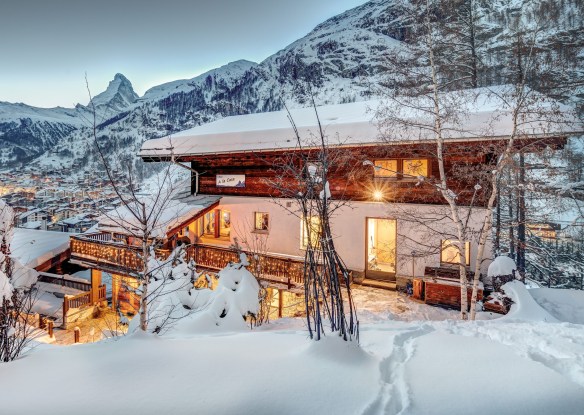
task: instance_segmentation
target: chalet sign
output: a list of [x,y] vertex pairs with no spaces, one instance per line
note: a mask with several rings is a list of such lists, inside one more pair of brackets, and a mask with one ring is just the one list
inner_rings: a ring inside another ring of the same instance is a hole
[[228,187],[245,188],[245,175],[219,175],[219,173],[216,177],[216,187]]

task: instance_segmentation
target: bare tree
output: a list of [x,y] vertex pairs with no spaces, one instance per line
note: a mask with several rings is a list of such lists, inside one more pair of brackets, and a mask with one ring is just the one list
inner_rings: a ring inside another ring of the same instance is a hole
[[271,183],[277,197],[292,199],[296,202],[293,208],[285,206],[281,199],[275,199],[276,202],[301,219],[303,230],[303,246],[305,250],[304,279],[304,288],[307,324],[311,339],[320,340],[325,333],[325,324],[328,324],[330,330],[345,340],[358,339],[359,325],[351,293],[350,280],[351,274],[335,249],[331,219],[339,208],[349,203],[342,196],[342,190],[337,193],[338,197],[334,198],[330,188],[329,175],[350,175],[354,161],[341,149],[331,147],[321,125],[314,101],[312,101],[319,129],[313,137],[301,137],[292,117],[288,111],[288,115],[297,140],[297,148],[293,151],[287,152],[275,167],[279,174]]
[[[165,238],[169,225],[176,224],[181,213],[188,207],[175,198],[177,191],[176,182],[176,167],[170,164],[160,172],[153,177],[152,194],[146,196],[139,193],[141,183],[139,183],[131,162],[125,165],[126,176],[115,175],[111,163],[102,147],[98,129],[97,115],[87,80],[86,81],[93,116],[92,125],[92,134],[96,152],[108,178],[109,184],[121,203],[121,207],[114,211],[109,212],[103,211],[104,216],[113,232],[117,229],[129,237],[121,243],[120,249],[125,249],[129,252],[134,252],[136,245],[140,248],[137,258],[136,268],[127,267],[126,274],[137,279],[139,286],[135,291],[139,298],[139,329],[147,332],[150,319],[149,312],[149,306],[164,290],[164,284],[156,283],[156,290],[150,291],[151,280],[158,270],[158,266],[153,267],[156,257],[156,250]],[[170,276],[163,276],[164,280],[170,284]]]
[[[464,242],[476,238],[478,246],[472,290],[470,319],[475,319],[475,306],[481,266],[492,225],[492,210],[497,199],[499,179],[508,168],[516,154],[521,154],[524,148],[523,139],[538,135],[543,137],[560,133],[562,129],[562,109],[528,86],[539,67],[534,53],[538,38],[538,30],[531,31],[529,37],[516,52],[515,82],[503,87],[496,87],[480,90],[455,90],[459,79],[453,71],[456,66],[452,60],[454,56],[444,46],[444,32],[441,26],[440,1],[424,0],[408,10],[412,14],[410,30],[418,40],[413,46],[397,54],[392,58],[393,67],[401,68],[397,76],[401,83],[409,86],[407,91],[393,89],[388,92],[389,104],[379,108],[376,114],[389,140],[406,138],[410,140],[434,141],[439,175],[433,180],[425,180],[425,184],[432,186],[437,190],[448,207],[451,222],[456,230],[461,292],[461,319],[467,319],[469,305],[467,300],[468,278],[465,264],[466,247]],[[493,148],[488,152],[493,155],[484,166],[482,174],[483,182],[468,183],[475,192],[480,191],[479,203],[483,213],[478,230],[469,227],[469,207],[461,203],[460,191],[456,192],[452,186],[463,183],[452,168],[447,168],[447,159],[452,156],[449,143],[456,137],[482,137]],[[480,120],[480,125],[466,125],[472,114],[495,101],[499,107],[493,111],[494,116],[487,120]],[[496,125],[503,123],[508,126],[503,139],[497,132]]]

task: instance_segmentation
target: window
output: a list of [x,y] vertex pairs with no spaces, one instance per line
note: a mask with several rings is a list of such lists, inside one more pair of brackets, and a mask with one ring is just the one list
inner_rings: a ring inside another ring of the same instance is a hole
[[378,178],[403,178],[408,179],[415,178],[419,176],[428,177],[429,175],[429,159],[383,159],[381,160],[375,160],[374,165],[374,175]]
[[317,216],[312,216],[307,220],[306,218],[302,218],[301,223],[301,249],[307,249],[310,240],[310,245],[313,247],[317,247],[319,243],[320,233],[320,218]]
[[264,212],[255,212],[254,215],[254,230],[256,231],[260,231],[267,232],[269,229],[269,214]]
[[388,159],[386,160],[375,160],[375,177],[397,177],[398,169],[398,159]]
[[230,212],[225,210],[221,210],[221,214],[220,219],[221,217],[220,226],[220,237],[230,237],[230,231],[231,225],[230,216]]
[[404,176],[411,176],[416,177],[421,176],[425,177],[428,176],[428,159],[409,159],[407,160],[403,160],[403,172]]
[[[441,240],[441,263],[450,264],[460,264],[460,245],[459,241],[455,240]],[[465,244],[465,263],[468,267],[470,264],[470,242],[466,241]]]
[[203,226],[204,231],[203,231],[205,235],[210,235],[214,236],[215,232],[215,211],[212,211],[205,213],[204,218],[204,228]]

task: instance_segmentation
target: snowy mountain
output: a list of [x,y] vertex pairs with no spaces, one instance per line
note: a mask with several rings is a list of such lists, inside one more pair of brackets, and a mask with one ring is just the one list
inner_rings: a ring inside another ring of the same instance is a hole
[[[388,57],[415,44],[419,40],[411,36],[409,24],[402,9],[407,2],[395,0],[373,0],[325,21],[305,36],[258,64],[243,60],[233,62],[190,79],[173,81],[150,89],[141,97],[137,96],[126,78],[118,74],[103,93],[92,98],[98,114],[98,137],[101,147],[116,160],[135,160],[135,153],[143,140],[168,134],[231,115],[280,110],[285,102],[290,106],[305,106],[308,90],[313,93],[318,104],[348,102],[370,99],[379,93],[379,87],[394,74]],[[503,0],[475,0],[481,31],[479,37],[481,66],[479,76],[481,86],[505,83],[511,75],[504,70],[509,66],[507,51],[514,46],[516,32],[510,28],[524,23],[528,30],[534,29],[532,22],[544,20],[546,27],[539,27],[538,45],[548,53],[550,62],[561,56],[566,63],[562,68],[562,75],[575,82],[566,91],[556,91],[560,99],[584,102],[584,88],[577,80],[584,76],[584,41],[582,37],[584,4],[577,0],[517,0],[510,2]],[[51,150],[36,160],[36,167],[73,166],[85,167],[94,157],[94,140],[90,129],[80,127],[75,115],[83,114],[82,118],[87,119],[88,107],[78,105],[75,111],[62,109],[46,110],[28,108],[28,112],[39,111],[45,117],[44,111],[71,111],[70,122],[61,121],[65,116],[61,114],[53,130],[42,124],[25,133],[5,133],[18,130],[28,115],[15,104],[7,104],[10,108],[0,107],[0,152],[6,160],[21,161],[44,150]]]
[[105,118],[109,112],[113,116],[120,112],[125,110],[137,101],[139,97],[135,92],[130,81],[123,75],[118,72],[110,83],[105,91],[92,98],[92,99],[86,108],[91,109],[91,107],[95,107],[96,111],[103,114]]
[[98,122],[109,120],[131,107],[136,101],[138,96],[134,91],[129,80],[121,74],[116,74],[106,90],[93,98],[91,103],[86,106],[79,104],[73,109],[59,107],[46,109],[33,107],[20,103],[13,104],[0,101],[0,165],[7,167],[25,162],[46,152],[51,153],[57,150],[56,147],[64,137],[70,136],[73,132],[91,124],[94,108]]
[[0,166],[9,166],[16,163],[26,161],[45,152],[81,125],[81,121],[75,109],[57,108],[46,109],[36,108],[20,103],[15,104],[0,102]]

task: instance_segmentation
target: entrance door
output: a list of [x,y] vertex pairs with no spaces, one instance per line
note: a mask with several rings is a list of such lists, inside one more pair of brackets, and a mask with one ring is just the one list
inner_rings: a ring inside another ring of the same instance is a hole
[[396,245],[397,225],[396,220],[392,219],[372,218],[367,218],[367,227],[366,276],[370,278],[395,281],[396,265]]

